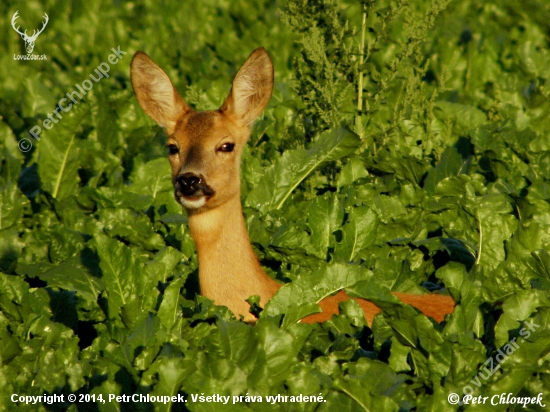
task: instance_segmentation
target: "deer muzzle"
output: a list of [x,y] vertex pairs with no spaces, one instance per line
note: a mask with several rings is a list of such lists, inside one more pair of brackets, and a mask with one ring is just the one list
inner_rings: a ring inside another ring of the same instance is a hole
[[189,173],[184,173],[176,177],[174,185],[176,195],[180,195],[184,197],[200,197],[205,196],[209,197],[214,195],[214,191],[206,182],[203,176],[196,174],[188,172]]

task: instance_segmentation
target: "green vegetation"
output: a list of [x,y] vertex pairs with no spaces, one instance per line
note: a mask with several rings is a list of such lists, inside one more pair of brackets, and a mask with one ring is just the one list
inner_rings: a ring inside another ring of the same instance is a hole
[[[0,5],[0,203],[0,409],[28,411],[242,411],[443,411],[459,409],[447,401],[450,393],[490,396],[507,392],[520,397],[543,395],[550,406],[550,5],[544,0],[456,0],[340,1],[332,0],[160,2],[36,1],[21,3],[9,0]],[[243,160],[243,205],[253,245],[268,273],[287,285],[271,300],[254,327],[236,320],[229,311],[197,295],[197,259],[184,214],[173,198],[163,132],[146,117],[133,96],[129,76],[130,55],[142,49],[166,70],[188,102],[201,109],[218,107],[229,90],[231,79],[251,51],[264,45],[275,63],[276,87],[270,105],[256,125]],[[297,320],[315,310],[314,301],[340,288],[375,301],[384,311],[369,329],[354,301],[342,305],[340,314],[322,325],[301,325]],[[27,132],[54,111],[58,101],[77,88],[118,46],[127,53],[78,103],[36,141]],[[96,395],[184,395],[187,404],[103,402],[14,405],[10,395],[72,394]],[[391,297],[389,291],[423,293],[442,289],[458,302],[455,312],[441,326]],[[25,54],[23,41],[11,27],[11,16],[19,9],[21,29],[39,28],[44,11],[51,19],[36,41],[34,53],[48,56],[42,61],[14,60],[14,55]],[[263,403],[192,403],[192,395],[263,396]],[[327,402],[267,403],[266,395],[321,395]],[[511,340],[519,346],[490,374],[484,369]],[[542,406],[486,405],[462,407],[474,410],[544,410]],[[33,143],[33,149],[23,154],[17,144],[24,137]]]

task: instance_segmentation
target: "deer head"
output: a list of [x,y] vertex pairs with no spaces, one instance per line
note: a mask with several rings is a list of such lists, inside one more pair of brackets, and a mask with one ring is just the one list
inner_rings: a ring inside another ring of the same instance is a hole
[[216,208],[231,200],[240,200],[240,159],[242,150],[250,135],[249,126],[267,105],[270,99],[273,86],[273,67],[270,57],[264,48],[258,48],[250,56],[238,72],[235,78],[230,92],[221,107],[217,110],[197,112],[187,105],[175,89],[167,74],[145,54],[141,52],[136,53],[131,64],[131,78],[136,97],[144,111],[161,126],[165,128],[168,136],[167,146],[176,200],[185,207],[189,215],[199,213]]
[[28,54],[31,54],[34,48],[35,42],[40,33],[44,30],[49,20],[47,13],[42,17],[46,20],[43,23],[42,27],[39,31],[34,30],[32,36],[28,36],[25,32],[20,31],[20,27],[16,27],[16,21],[19,16],[17,11],[13,16],[11,21],[13,29],[21,36],[25,43],[25,47]]

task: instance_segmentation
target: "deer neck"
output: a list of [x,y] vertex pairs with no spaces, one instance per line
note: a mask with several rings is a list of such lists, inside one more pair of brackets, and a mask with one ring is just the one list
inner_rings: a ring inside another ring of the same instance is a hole
[[189,213],[189,227],[197,249],[199,268],[199,281],[202,295],[213,300],[216,304],[227,306],[237,315],[243,315],[246,321],[254,320],[253,316],[249,312],[249,306],[245,299],[252,295],[260,295],[260,301],[263,306],[271,297],[279,287],[262,269],[251,246],[243,217],[240,199],[237,197],[216,208],[197,214]]

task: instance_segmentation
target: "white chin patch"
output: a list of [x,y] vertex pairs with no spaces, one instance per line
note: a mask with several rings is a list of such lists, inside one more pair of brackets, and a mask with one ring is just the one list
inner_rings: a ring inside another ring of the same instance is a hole
[[199,196],[201,197],[192,198],[180,197],[178,198],[179,202],[184,208],[189,209],[197,209],[205,205],[206,200],[206,196]]

